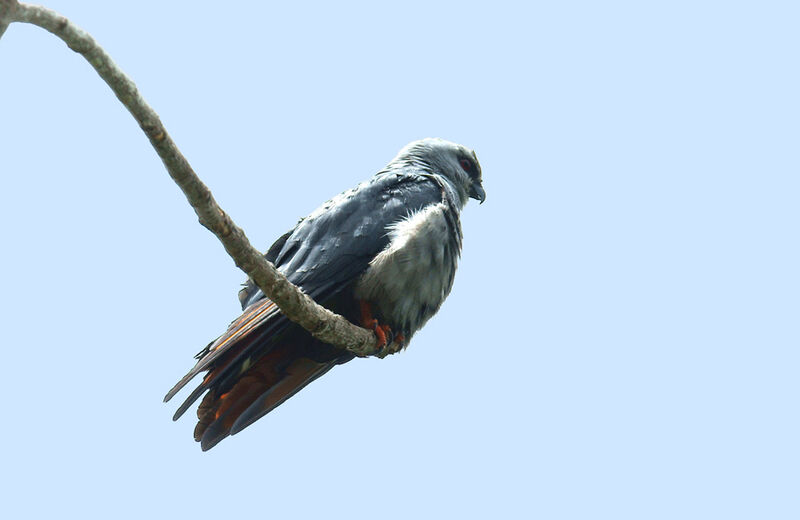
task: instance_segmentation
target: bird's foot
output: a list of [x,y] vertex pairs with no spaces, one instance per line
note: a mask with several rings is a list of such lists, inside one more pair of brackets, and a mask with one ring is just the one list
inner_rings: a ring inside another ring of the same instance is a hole
[[[397,339],[388,325],[378,323],[378,321],[373,319],[369,322],[364,323],[365,328],[369,328],[373,330],[378,340],[377,349],[373,355],[381,359],[402,349],[402,343],[398,343]],[[398,336],[402,338],[402,334]]]
[[405,337],[401,334],[395,335],[388,324],[380,324],[378,320],[373,317],[369,303],[361,301],[362,326],[369,329],[373,330],[378,340],[377,350],[375,356],[382,358],[395,353],[402,349]]
[[373,330],[378,338],[378,348],[382,349],[386,347],[393,342],[393,334],[391,329],[388,325],[382,324],[378,324],[377,319],[374,325]]
[[385,358],[389,355],[399,352],[404,348],[405,344],[405,339],[402,333],[397,334],[393,335],[393,339],[388,344],[381,348],[376,352],[375,356],[381,359]]

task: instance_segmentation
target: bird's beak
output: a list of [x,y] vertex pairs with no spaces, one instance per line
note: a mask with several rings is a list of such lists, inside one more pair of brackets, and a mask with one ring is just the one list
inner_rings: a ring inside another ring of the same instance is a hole
[[481,184],[480,181],[474,181],[470,186],[469,194],[470,198],[472,198],[480,201],[481,205],[485,201],[486,197],[486,193]]

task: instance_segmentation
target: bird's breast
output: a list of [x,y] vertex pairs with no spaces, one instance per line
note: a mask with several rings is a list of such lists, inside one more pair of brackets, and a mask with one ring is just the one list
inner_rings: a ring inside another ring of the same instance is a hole
[[438,310],[451,289],[460,251],[461,241],[460,225],[457,216],[444,202],[428,206],[393,224],[389,229],[390,243],[370,263],[368,268],[356,284],[356,297],[368,301],[376,307],[379,315],[397,332],[403,332],[408,339]]

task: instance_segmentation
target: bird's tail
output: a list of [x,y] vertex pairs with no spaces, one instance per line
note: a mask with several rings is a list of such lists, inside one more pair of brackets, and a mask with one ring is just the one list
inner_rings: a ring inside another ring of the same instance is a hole
[[269,299],[264,299],[251,305],[231,324],[226,332],[197,355],[198,361],[194,368],[167,393],[165,401],[169,400],[199,373],[206,372],[201,384],[193,391],[175,413],[173,419],[177,420],[200,396],[206,393],[198,409],[198,422],[193,435],[205,452],[226,437],[240,431],[279,405],[336,365],[351,360],[353,355],[316,340],[299,326],[290,322]]
[[[278,406],[314,380],[323,375],[340,361],[316,361],[307,356],[308,349],[286,338],[261,357],[240,376],[230,388],[223,392],[218,388],[212,388],[203,399],[197,411],[198,421],[194,433],[195,440],[201,443],[201,448],[206,451],[228,436],[239,432]],[[298,334],[288,334],[298,341],[317,342],[312,337]]]

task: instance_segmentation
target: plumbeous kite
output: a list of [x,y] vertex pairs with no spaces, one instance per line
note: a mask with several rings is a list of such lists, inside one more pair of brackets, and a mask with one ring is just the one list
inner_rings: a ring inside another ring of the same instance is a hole
[[[406,347],[414,334],[436,313],[451,289],[461,248],[462,234],[459,214],[469,198],[485,201],[481,170],[476,154],[462,145],[431,138],[410,143],[382,170],[368,180],[322,205],[280,238],[270,248],[265,256],[293,283],[320,304],[356,323],[374,331],[382,348]],[[250,279],[238,294],[244,313],[219,337],[198,354],[196,366],[164,397],[167,402],[197,374],[207,372],[202,381],[175,413],[175,421],[204,393],[194,434],[205,452],[226,437],[240,432],[335,366],[350,361],[355,355],[317,340],[298,325],[291,323]]]

